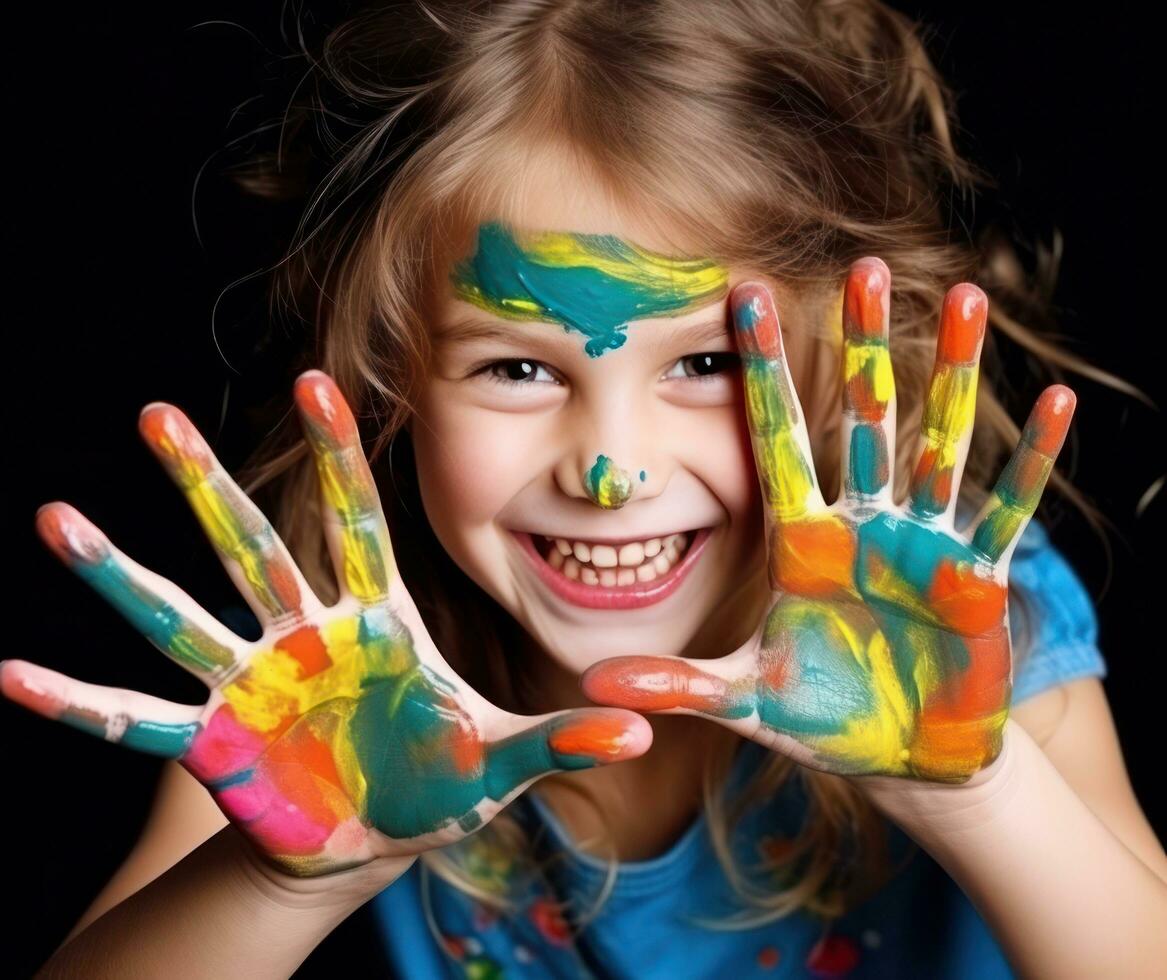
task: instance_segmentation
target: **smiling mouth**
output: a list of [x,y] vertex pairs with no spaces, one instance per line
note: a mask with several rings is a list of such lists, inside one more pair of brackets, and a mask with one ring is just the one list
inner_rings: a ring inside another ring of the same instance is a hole
[[617,544],[570,541],[525,531],[510,531],[541,582],[555,595],[572,605],[601,610],[633,610],[664,601],[679,589],[699,560],[714,529],[707,527],[638,542],[628,541]]
[[560,538],[551,538],[532,532],[530,536],[537,552],[545,562],[569,580],[596,587],[615,588],[649,583],[666,578],[683,560],[700,529],[639,541],[630,541],[622,545],[592,544]]

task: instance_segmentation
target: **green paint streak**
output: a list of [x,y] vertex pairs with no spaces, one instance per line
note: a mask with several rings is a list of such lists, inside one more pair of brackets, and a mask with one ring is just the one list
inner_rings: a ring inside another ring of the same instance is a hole
[[632,482],[625,471],[616,466],[610,458],[602,454],[597,456],[595,464],[584,474],[583,481],[589,497],[602,508],[618,509],[626,503],[632,492]]
[[743,357],[746,399],[755,427],[759,434],[767,435],[792,430],[799,420],[797,408],[785,383],[783,363],[747,352]]
[[476,253],[455,266],[451,278],[457,297],[504,318],[527,321],[539,320],[563,324],[564,330],[576,330],[588,338],[583,349],[592,359],[625,344],[627,324],[637,319],[678,314],[723,296],[728,286],[728,272],[710,260],[679,260],[641,250],[612,235],[549,233],[533,237],[526,248],[518,242],[508,227],[499,222],[488,222],[479,227]]
[[96,565],[78,563],[72,567],[82,578],[109,602],[136,628],[148,639],[185,666],[199,672],[212,672],[230,667],[236,662],[233,652],[199,629],[172,606],[157,595],[133,580],[110,555]]
[[983,519],[976,529],[972,543],[975,548],[994,561],[998,560],[1023,523],[1032,516],[1032,511],[1011,506],[995,496],[996,505]]

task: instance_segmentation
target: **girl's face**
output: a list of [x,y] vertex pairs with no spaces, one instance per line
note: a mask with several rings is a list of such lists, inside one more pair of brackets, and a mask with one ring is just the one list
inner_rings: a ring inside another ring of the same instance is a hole
[[[764,570],[762,513],[727,302],[729,289],[751,275],[693,255],[680,262],[646,227],[633,224],[585,181],[569,179],[562,167],[544,166],[529,175],[520,211],[485,221],[469,235],[439,289],[433,327],[435,358],[431,377],[410,425],[425,511],[442,545],[465,572],[512,615],[562,667],[576,674],[603,657],[627,654],[716,656],[746,641],[769,593]],[[797,342],[787,351],[797,380],[800,357]]]

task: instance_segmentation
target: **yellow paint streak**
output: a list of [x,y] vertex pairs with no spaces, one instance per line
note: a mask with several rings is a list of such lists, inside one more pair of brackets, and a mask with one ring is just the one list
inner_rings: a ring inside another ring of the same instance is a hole
[[977,367],[945,366],[938,369],[928,392],[923,417],[925,439],[929,447],[937,453],[937,469],[951,469],[955,466],[958,444],[963,436],[972,426],[975,414],[975,398],[979,371]]
[[762,459],[762,471],[765,476],[768,502],[774,516],[780,521],[789,521],[800,517],[807,512],[807,504],[813,485],[802,450],[795,439],[793,429],[778,432],[769,438],[758,438]]
[[905,746],[912,732],[913,714],[896,674],[891,651],[882,632],[875,630],[866,645],[851,631],[853,642],[849,643],[866,674],[870,677],[874,709],[868,714],[848,721],[842,734],[822,738],[816,745],[817,750],[838,759],[847,760],[863,771],[891,774],[906,772]]
[[[340,617],[323,628],[322,638],[333,665],[309,678],[300,678],[300,663],[282,649],[273,648],[256,654],[238,680],[223,689],[224,696],[242,724],[259,733],[271,732],[290,718],[297,718],[316,705],[333,698],[359,699],[364,692],[360,682],[377,671],[376,665],[371,665],[369,654],[358,641],[358,617]],[[380,672],[391,674],[400,673],[411,660],[411,654],[402,643],[392,642],[388,654],[390,661]]]
[[846,344],[844,367],[845,379],[849,382],[869,368],[874,399],[882,403],[888,403],[894,390],[894,377],[888,348],[882,344]]
[[621,242],[633,255],[631,262],[627,255],[609,255],[585,245],[586,239],[571,233],[547,232],[534,236],[525,236],[524,249],[532,259],[545,266],[563,268],[584,267],[593,268],[616,279],[657,284],[663,282],[679,288],[692,297],[703,296],[722,288],[728,283],[728,269],[705,259],[675,259],[640,248],[631,243]]

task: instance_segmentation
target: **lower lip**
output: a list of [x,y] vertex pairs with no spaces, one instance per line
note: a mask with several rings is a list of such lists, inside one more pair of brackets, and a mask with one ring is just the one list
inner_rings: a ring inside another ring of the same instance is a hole
[[629,609],[645,607],[664,600],[677,590],[695,564],[711,533],[711,529],[703,528],[697,532],[682,560],[663,577],[649,582],[617,587],[591,586],[569,578],[544,560],[535,546],[532,536],[528,532],[512,531],[524,551],[532,561],[536,572],[544,583],[558,596],[576,605],[596,609]]

